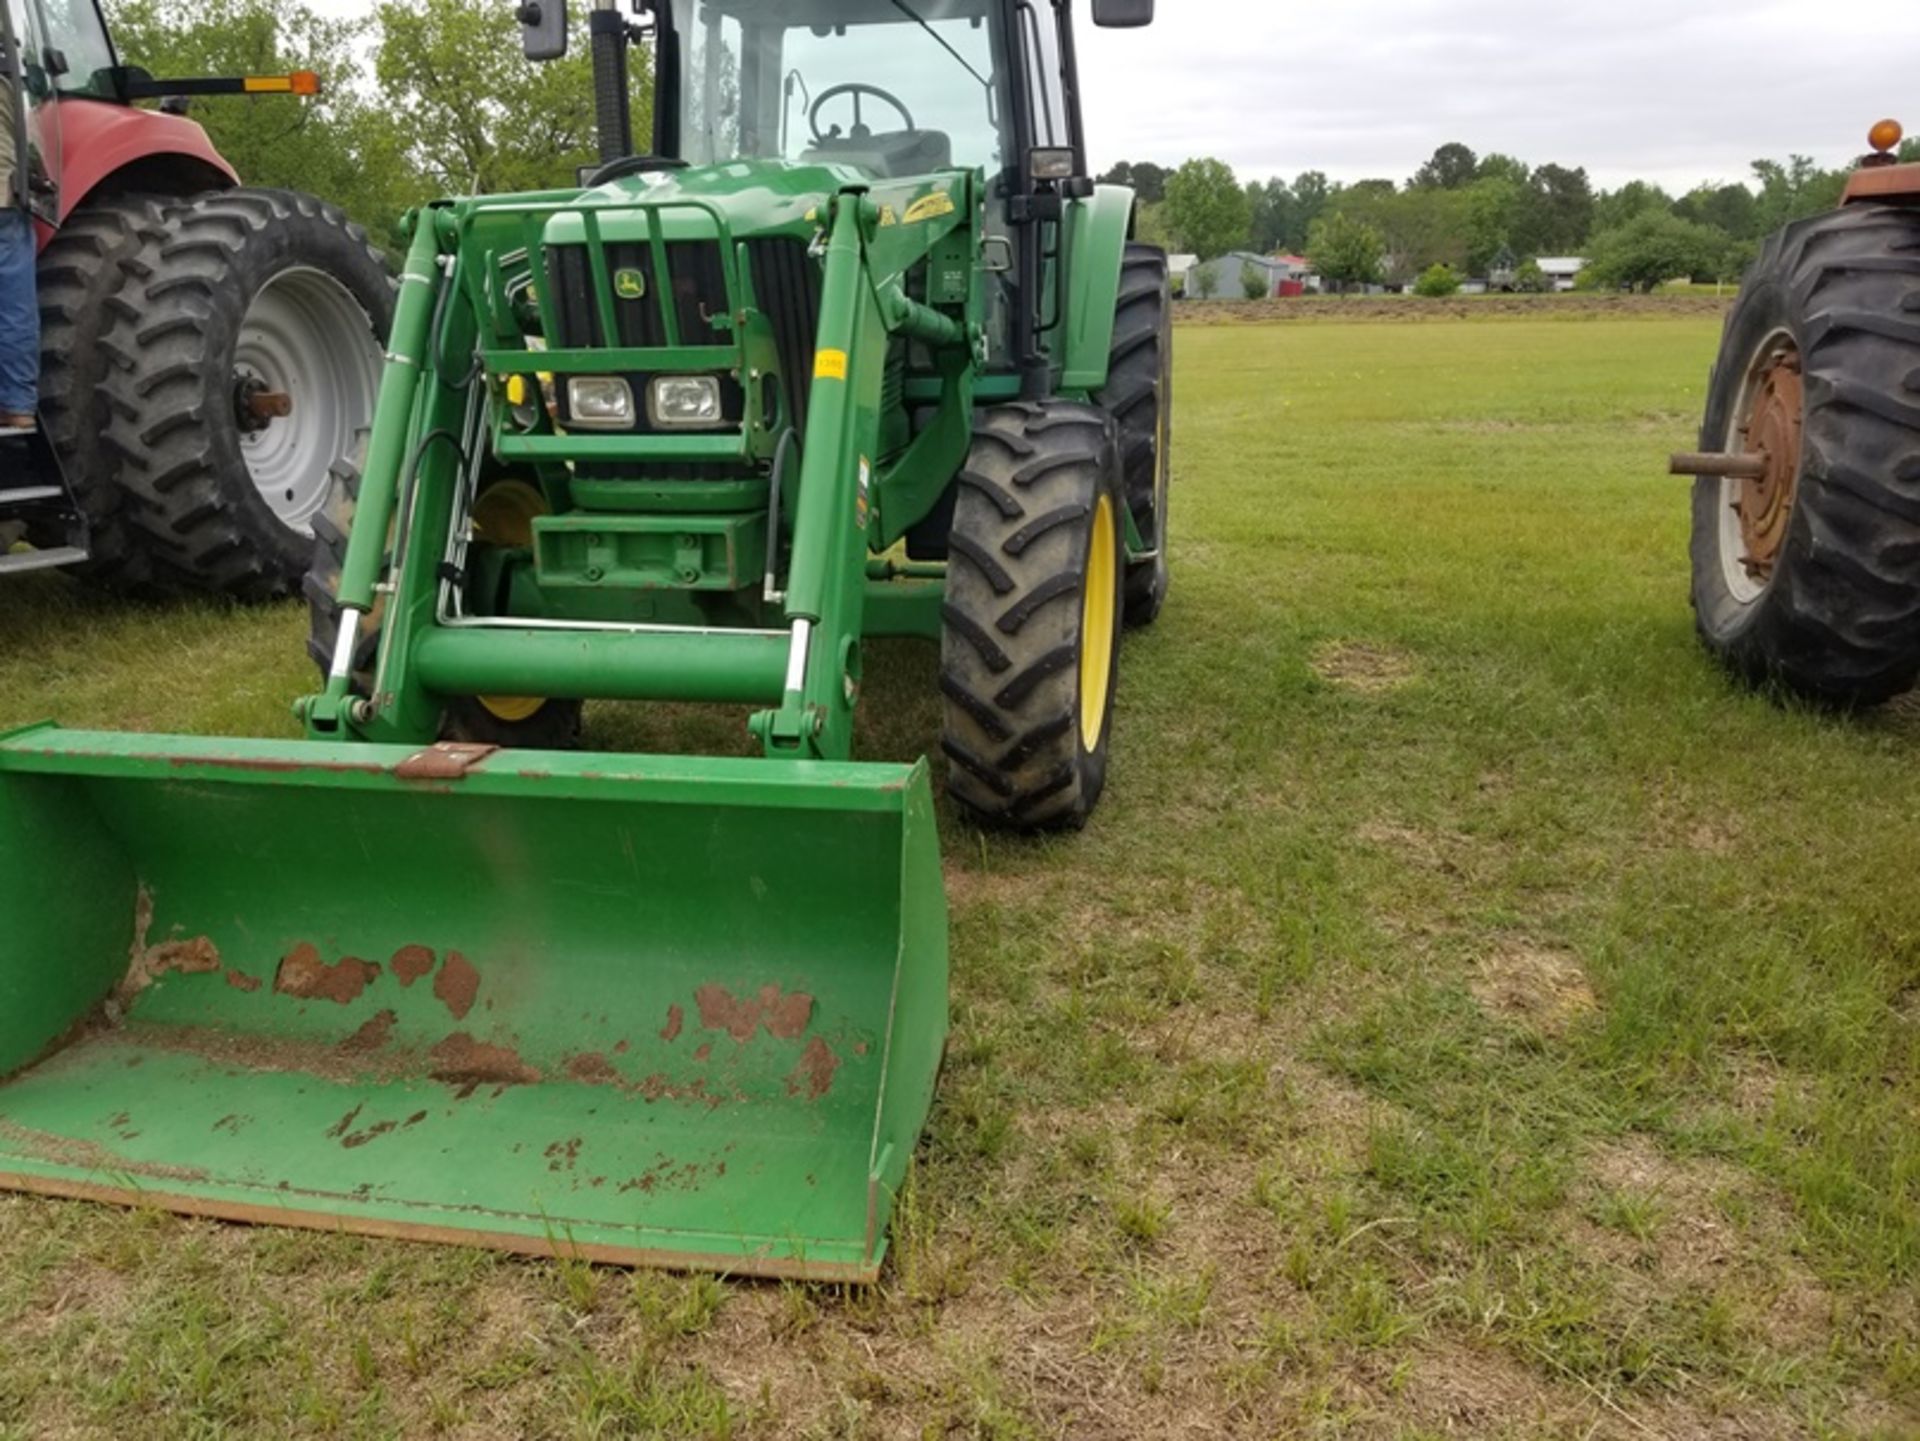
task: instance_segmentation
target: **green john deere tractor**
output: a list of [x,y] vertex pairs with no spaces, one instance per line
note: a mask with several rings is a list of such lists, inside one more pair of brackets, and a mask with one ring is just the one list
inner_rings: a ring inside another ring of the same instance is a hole
[[[870,1279],[882,1261],[891,1206],[926,1116],[946,1035],[946,917],[928,766],[855,762],[852,735],[866,637],[907,635],[939,643],[950,796],[980,823],[1029,831],[1082,825],[1104,786],[1121,628],[1152,621],[1167,592],[1169,342],[1166,258],[1128,240],[1133,195],[1089,182],[1069,0],[651,0],[637,19],[605,3],[591,12],[603,165],[574,190],[445,201],[415,216],[364,474],[336,472],[309,591],[324,687],[298,704],[307,739],[276,743],[28,729],[0,741],[0,1185],[230,1217],[760,1274]],[[612,755],[578,750],[585,700],[716,702],[740,706],[764,759]],[[655,47],[655,154],[631,154],[627,56],[644,37]],[[562,0],[530,0],[519,11],[535,59],[565,48]],[[1096,25],[1148,24],[1151,0],[1092,0]]]

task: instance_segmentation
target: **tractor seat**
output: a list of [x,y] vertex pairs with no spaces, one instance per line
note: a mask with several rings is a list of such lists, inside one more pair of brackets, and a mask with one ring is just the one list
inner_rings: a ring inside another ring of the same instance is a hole
[[910,177],[952,168],[952,145],[948,134],[927,129],[834,136],[809,148],[801,156],[802,163],[851,165],[884,178]]

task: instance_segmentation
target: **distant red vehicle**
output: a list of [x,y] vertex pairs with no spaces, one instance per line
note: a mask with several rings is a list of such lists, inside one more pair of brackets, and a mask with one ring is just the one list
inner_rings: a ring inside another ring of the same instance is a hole
[[119,60],[96,0],[0,0],[0,60],[21,82],[8,88],[37,221],[42,328],[42,438],[0,437],[0,526],[12,520],[39,549],[7,555],[0,530],[0,572],[69,563],[111,588],[149,594],[195,589],[254,599],[290,592],[308,566],[315,522],[333,491],[351,484],[367,438],[393,298],[386,266],[363,232],[331,205],[293,192],[249,189],[185,110],[193,96],[318,92],[316,75],[159,81]]

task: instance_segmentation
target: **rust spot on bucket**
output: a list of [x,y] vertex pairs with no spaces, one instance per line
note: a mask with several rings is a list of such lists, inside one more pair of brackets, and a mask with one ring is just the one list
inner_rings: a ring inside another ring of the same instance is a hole
[[584,1084],[593,1085],[619,1084],[621,1080],[620,1074],[602,1053],[590,1052],[573,1055],[565,1062],[565,1069],[571,1078]]
[[525,1063],[516,1051],[509,1047],[479,1042],[466,1032],[454,1032],[432,1047],[428,1053],[432,1065],[429,1074],[434,1079],[458,1085],[473,1086],[484,1084],[533,1084],[541,1079],[539,1072]]
[[350,1036],[340,1043],[340,1049],[349,1052],[369,1052],[377,1050],[387,1044],[391,1032],[398,1020],[394,1011],[387,1009],[379,1012],[365,1022]]
[[669,1006],[666,1024],[659,1034],[662,1040],[670,1043],[680,1035],[684,1025],[684,1010],[679,1004],[673,1004]]
[[401,946],[391,957],[390,967],[403,988],[410,987],[414,982],[432,971],[436,962],[436,953],[430,948],[415,944]]
[[808,1101],[818,1100],[831,1089],[834,1076],[841,1062],[824,1040],[816,1036],[807,1045],[794,1069],[787,1078],[787,1089],[790,1096],[804,1095]]
[[762,1026],[777,1039],[794,1039],[803,1033],[812,1013],[813,996],[800,992],[784,994],[776,983],[763,986],[756,997],[739,999],[720,985],[708,984],[698,988],[695,994],[703,1029],[724,1030],[741,1043],[749,1041]]
[[209,973],[220,970],[221,960],[218,950],[208,937],[201,936],[190,939],[164,942],[146,951],[146,968],[149,975],[156,976],[169,972],[188,974]]
[[578,1137],[561,1142],[556,1142],[546,1147],[543,1154],[548,1158],[548,1169],[552,1172],[570,1171],[574,1168],[582,1142]]
[[395,1129],[398,1123],[390,1120],[377,1123],[363,1130],[345,1136],[342,1140],[343,1147],[351,1149],[362,1146]]
[[261,979],[235,969],[230,969],[226,972],[225,979],[227,985],[237,990],[248,993],[257,992],[262,984]]
[[380,972],[379,964],[350,956],[331,964],[324,962],[314,945],[303,942],[292,949],[280,962],[274,981],[274,991],[301,999],[325,1000],[344,1005],[351,1003]]
[[353,1127],[354,1123],[363,1108],[363,1104],[357,1104],[343,1115],[325,1134],[330,1138],[337,1139],[346,1135]]
[[693,1059],[697,1062],[704,1062],[711,1057],[713,1048],[711,1043],[703,1043],[693,1054]]
[[480,983],[479,974],[468,960],[458,951],[450,951],[442,967],[434,979],[433,994],[444,1004],[456,1020],[463,1020],[472,1008]]

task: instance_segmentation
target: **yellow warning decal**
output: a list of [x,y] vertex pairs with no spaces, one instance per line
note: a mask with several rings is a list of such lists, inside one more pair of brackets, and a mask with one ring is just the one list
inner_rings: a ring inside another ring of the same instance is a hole
[[912,224],[931,220],[953,214],[956,207],[950,194],[943,191],[928,195],[913,203],[905,213],[904,224]]
[[846,380],[848,371],[848,356],[846,351],[834,349],[823,349],[816,353],[815,379]]
[[898,222],[894,209],[891,205],[883,204],[880,208],[878,223],[879,228],[895,227]]

